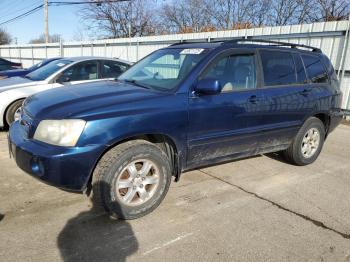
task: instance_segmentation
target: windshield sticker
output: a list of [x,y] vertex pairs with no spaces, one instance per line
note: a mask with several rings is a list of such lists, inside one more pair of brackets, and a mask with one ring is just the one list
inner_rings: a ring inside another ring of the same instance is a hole
[[66,65],[67,64],[62,63],[58,63],[57,65],[58,67],[62,67]]
[[193,54],[197,55],[202,53],[204,50],[205,49],[185,49],[183,50],[182,50],[180,54],[186,55]]

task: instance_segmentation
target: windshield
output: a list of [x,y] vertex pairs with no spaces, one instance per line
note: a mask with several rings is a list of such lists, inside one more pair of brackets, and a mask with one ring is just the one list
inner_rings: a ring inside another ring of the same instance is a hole
[[33,71],[41,67],[42,66],[46,65],[49,61],[50,62],[51,59],[46,59],[44,60],[43,60],[40,62],[36,64],[35,64],[29,68],[28,69],[29,71]]
[[204,57],[208,53],[209,49],[185,49],[177,48],[171,49],[166,49],[158,50],[136,64],[119,77],[118,80],[134,83],[136,85],[159,90],[170,90],[175,88]]
[[71,63],[72,63],[72,61],[63,59],[59,59],[61,60],[56,60],[51,62],[44,66],[26,75],[25,77],[31,80],[36,81],[40,81],[44,80],[62,68]]

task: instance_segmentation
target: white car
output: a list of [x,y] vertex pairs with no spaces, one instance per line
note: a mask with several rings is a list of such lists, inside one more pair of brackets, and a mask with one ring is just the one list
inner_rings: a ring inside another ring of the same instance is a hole
[[112,79],[116,78],[130,67],[132,63],[125,61],[111,58],[93,57],[74,57],[70,58],[64,58],[56,60],[30,73],[24,77],[16,77],[0,80],[0,128],[6,127],[19,118],[21,105],[25,98],[36,93],[49,89],[67,85],[72,85],[89,82]]

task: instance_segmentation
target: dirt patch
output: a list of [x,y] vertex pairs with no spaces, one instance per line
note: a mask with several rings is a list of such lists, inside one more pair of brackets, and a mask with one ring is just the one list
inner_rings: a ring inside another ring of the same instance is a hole
[[346,125],[350,126],[350,120],[343,119],[341,123],[345,125]]

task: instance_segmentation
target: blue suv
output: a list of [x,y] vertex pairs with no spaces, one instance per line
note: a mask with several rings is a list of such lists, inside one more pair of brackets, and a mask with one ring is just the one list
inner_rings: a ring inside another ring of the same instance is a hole
[[63,87],[36,94],[25,100],[20,120],[11,125],[9,136],[10,151],[21,169],[44,182],[66,190],[84,192],[104,207],[110,214],[123,219],[133,219],[149,213],[159,205],[167,193],[172,177],[177,181],[184,171],[229,160],[273,152],[282,152],[291,163],[298,165],[308,165],[316,160],[328,135],[340,122],[342,115],[340,108],[342,96],[335,72],[328,58],[317,48],[287,43],[249,39],[206,43],[180,43],[155,51],[136,64],[114,81],[108,81]]

